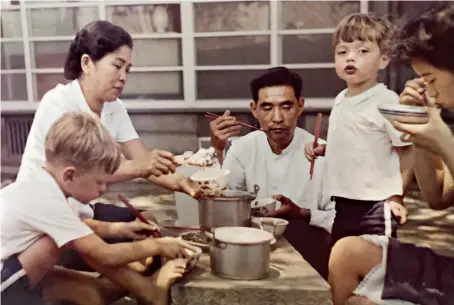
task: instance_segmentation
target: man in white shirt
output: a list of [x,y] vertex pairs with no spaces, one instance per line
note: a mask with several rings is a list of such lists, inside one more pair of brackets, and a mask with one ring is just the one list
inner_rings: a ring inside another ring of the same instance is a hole
[[211,122],[212,142],[223,168],[231,169],[228,182],[230,188],[254,191],[254,184],[259,186],[258,198],[275,196],[280,202],[275,212],[267,215],[289,219],[290,222],[285,233],[286,238],[321,275],[326,277],[329,248],[329,235],[334,217],[334,205],[329,198],[323,196],[322,187],[323,158],[317,159],[313,178],[309,176],[310,164],[305,157],[303,149],[308,140],[313,141],[314,136],[297,126],[297,121],[303,110],[304,100],[301,96],[302,81],[300,76],[283,67],[277,67],[268,70],[250,83],[252,97],[251,112],[259,122],[261,130],[252,132],[233,142],[223,161],[222,155],[228,138],[239,134],[240,126],[227,110],[221,117]]

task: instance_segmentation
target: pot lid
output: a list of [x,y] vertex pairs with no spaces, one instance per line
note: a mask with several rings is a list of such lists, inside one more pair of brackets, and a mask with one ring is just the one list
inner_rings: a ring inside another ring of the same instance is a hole
[[273,239],[273,235],[268,232],[256,228],[244,227],[222,227],[214,229],[214,238],[221,242],[233,244],[245,244],[243,245],[251,244],[255,244],[269,242]]
[[221,197],[219,198],[238,199],[251,199],[251,200],[256,198],[255,195],[246,191],[238,190],[225,190],[221,192]]

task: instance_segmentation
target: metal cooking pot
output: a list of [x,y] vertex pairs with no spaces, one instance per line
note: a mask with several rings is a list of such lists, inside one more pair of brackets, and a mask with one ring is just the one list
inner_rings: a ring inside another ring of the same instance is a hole
[[250,193],[245,191],[229,190],[222,191],[220,197],[210,197],[199,199],[199,222],[202,231],[212,232],[213,228],[229,226],[251,227],[251,202],[255,199],[260,187],[256,185],[254,188],[254,193]]
[[221,277],[240,280],[254,280],[261,279],[267,276],[269,272],[271,246],[270,241],[274,238],[271,234],[265,231],[256,228],[236,227],[224,227],[214,229],[213,233],[214,237],[210,247],[210,259],[211,269],[214,274]]

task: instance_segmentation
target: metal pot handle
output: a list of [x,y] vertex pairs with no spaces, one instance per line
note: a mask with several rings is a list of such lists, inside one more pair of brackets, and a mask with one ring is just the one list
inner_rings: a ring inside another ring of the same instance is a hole
[[260,188],[256,183],[254,186],[254,191],[253,195],[256,197],[257,196],[260,189]]
[[215,247],[223,249],[225,249],[227,245],[225,243],[221,242],[216,239],[215,234],[216,228],[214,228],[212,233],[213,235],[212,245]]

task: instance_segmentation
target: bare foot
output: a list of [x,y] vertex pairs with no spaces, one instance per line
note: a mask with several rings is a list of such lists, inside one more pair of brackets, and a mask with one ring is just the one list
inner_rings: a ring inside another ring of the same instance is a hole
[[148,291],[143,291],[144,295],[139,296],[145,304],[164,305],[168,305],[169,295],[169,288],[177,279],[182,277],[184,273],[186,268],[187,260],[183,259],[175,259],[168,261],[157,271],[150,277],[151,281],[152,288],[146,290]]

